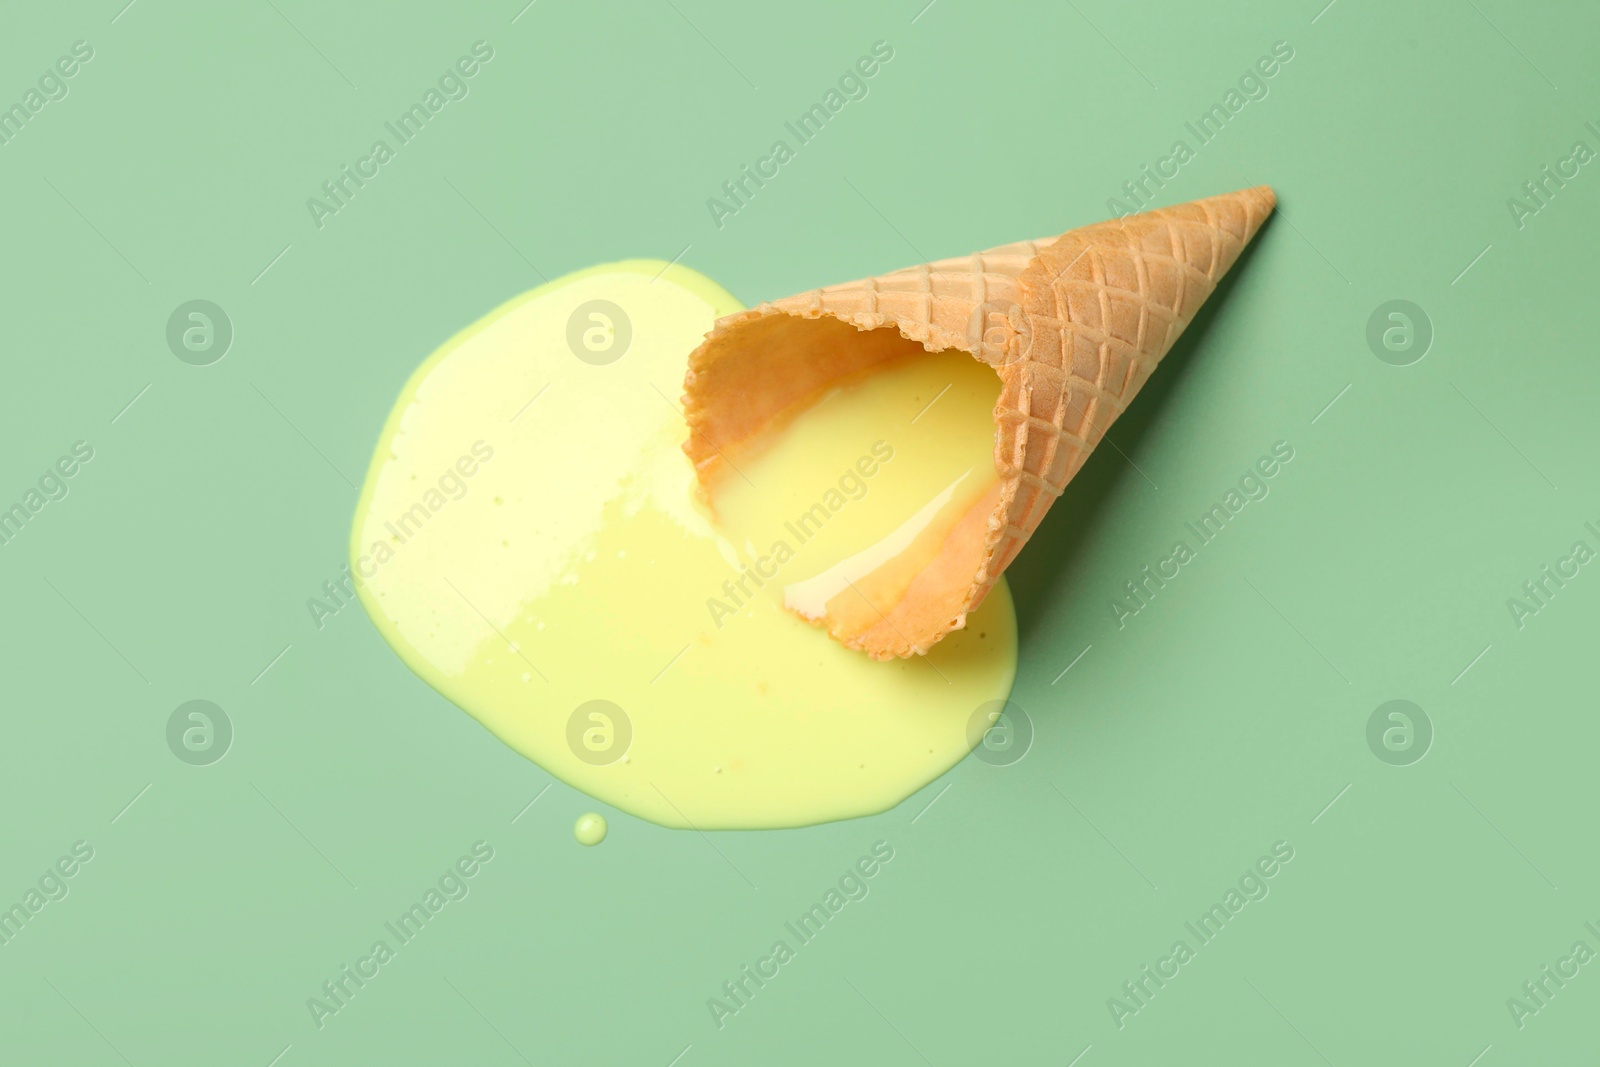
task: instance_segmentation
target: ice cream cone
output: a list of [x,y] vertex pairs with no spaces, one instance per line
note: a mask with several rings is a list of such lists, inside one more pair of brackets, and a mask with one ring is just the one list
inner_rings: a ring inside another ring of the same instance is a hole
[[892,604],[873,604],[869,623],[829,627],[835,637],[880,659],[924,653],[950,631],[960,628],[1017,554],[1117,416],[1124,410],[1273,209],[1275,196],[1264,186],[1078,228],[1054,238],[1017,243],[784,298],[721,319],[689,359],[684,402],[690,437],[684,445],[706,493],[736,455],[839,380],[915,350],[961,349],[994,368],[1003,383],[994,415],[997,489],[951,531],[939,552]]

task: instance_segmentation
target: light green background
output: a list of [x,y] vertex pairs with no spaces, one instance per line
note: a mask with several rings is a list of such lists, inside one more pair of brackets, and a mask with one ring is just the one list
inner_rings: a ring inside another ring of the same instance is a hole
[[[1600,520],[1593,313],[1600,163],[1585,168],[1519,231],[1505,202],[1600,120],[1592,9],[1491,0],[1182,3],[745,5],[699,0],[408,5],[103,0],[16,7],[0,40],[0,103],[10,103],[80,38],[96,56],[0,155],[4,221],[0,500],[10,505],[77,439],[96,456],[0,555],[5,674],[0,902],[10,904],[79,839],[95,856],[0,954],[0,1059],[24,1064],[313,1064],[1008,1064],[1569,1062],[1595,1047],[1600,968],[1586,967],[1519,1031],[1505,1002],[1600,920],[1600,863],[1594,845],[1594,655],[1600,576],[1588,567],[1519,630],[1505,602]],[[796,831],[696,836],[615,814],[604,846],[581,850],[570,831],[587,798],[551,781],[410,675],[355,608],[315,628],[304,602],[341,566],[357,481],[399,385],[440,340],[544,277],[627,256],[679,257],[749,302],[1089,222],[1279,39],[1295,57],[1159,195],[1161,204],[1271,182],[1283,207],[1111,437],[1061,500],[1011,574],[1023,632],[1016,700],[1036,726],[1033,750],[1007,768],[971,760],[884,816]],[[434,922],[319,1032],[304,1003],[479,838],[496,857]],[[345,209],[317,230],[305,200],[481,38],[496,57]],[[895,58],[748,206],[717,229],[704,202],[880,39]],[[723,1030],[705,1003],[879,839],[896,859]],[[1296,457],[1220,538],[1121,630],[1108,603],[1279,439]],[[1270,887],[1119,1031],[1106,1004],[1279,839],[1296,850]],[[226,359],[193,368],[167,350],[167,315],[195,297],[224,306],[237,332]],[[237,733],[223,761],[193,768],[167,750],[167,716],[193,697],[220,703]],[[1395,697],[1420,704],[1437,733],[1422,762],[1390,767],[1367,748],[1367,717]],[[1368,315],[1397,297],[1424,307],[1437,335],[1420,363],[1388,366],[1366,346]]]

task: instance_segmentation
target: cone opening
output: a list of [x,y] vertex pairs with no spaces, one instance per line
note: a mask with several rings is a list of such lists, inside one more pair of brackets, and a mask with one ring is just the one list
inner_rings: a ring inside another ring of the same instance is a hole
[[[829,630],[837,639],[880,658],[927,650],[927,634],[961,627],[973,600],[969,595],[985,554],[985,531],[999,504],[1001,485],[996,453],[1001,375],[963,346],[932,347],[882,319],[870,326],[822,312],[787,313],[768,307],[717,330],[693,361],[689,385],[690,440],[685,446],[698,465],[701,492],[734,544],[778,547],[774,538],[793,540],[796,554],[781,583],[785,606]],[[802,515],[818,515],[828,536],[807,527]]]

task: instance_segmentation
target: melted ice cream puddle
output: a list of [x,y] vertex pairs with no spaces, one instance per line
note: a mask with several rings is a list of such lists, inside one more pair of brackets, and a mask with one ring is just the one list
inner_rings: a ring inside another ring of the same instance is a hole
[[[721,288],[689,270],[646,260],[580,272],[515,299],[448,342],[411,377],[384,429],[357,510],[351,545],[362,600],[379,631],[411,669],[509,745],[570,785],[623,810],[665,825],[707,829],[793,826],[869,814],[891,807],[948,769],[971,749],[970,719],[984,704],[1008,695],[1015,667],[1015,621],[1004,585],[930,656],[881,664],[846,648],[782,607],[782,587],[814,579],[895,530],[951,484],[948,462],[918,444],[937,441],[942,409],[962,392],[955,385],[921,416],[896,410],[891,459],[872,459],[872,441],[823,440],[831,415],[859,422],[837,403],[818,405],[751,467],[787,472],[811,515],[780,564],[767,543],[715,525],[695,498],[692,469],[679,448],[686,431],[677,405],[687,356],[716,318],[739,307]],[[961,482],[944,508],[960,507],[977,474]],[[951,380],[947,374],[918,393],[919,407]]]

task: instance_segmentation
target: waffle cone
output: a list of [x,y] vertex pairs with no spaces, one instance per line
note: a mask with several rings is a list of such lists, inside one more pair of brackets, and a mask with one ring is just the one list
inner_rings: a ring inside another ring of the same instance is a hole
[[1264,186],[1086,226],[1053,238],[1022,242],[783,298],[721,319],[689,359],[684,401],[690,436],[684,447],[707,495],[737,453],[840,380],[907,353],[908,347],[963,350],[995,369],[1003,385],[994,412],[997,489],[951,532],[936,556],[892,604],[874,604],[867,625],[826,620],[834,637],[879,659],[922,654],[950,631],[960,628],[1037,528],[1046,512],[1150,375],[1273,209],[1276,197]]

